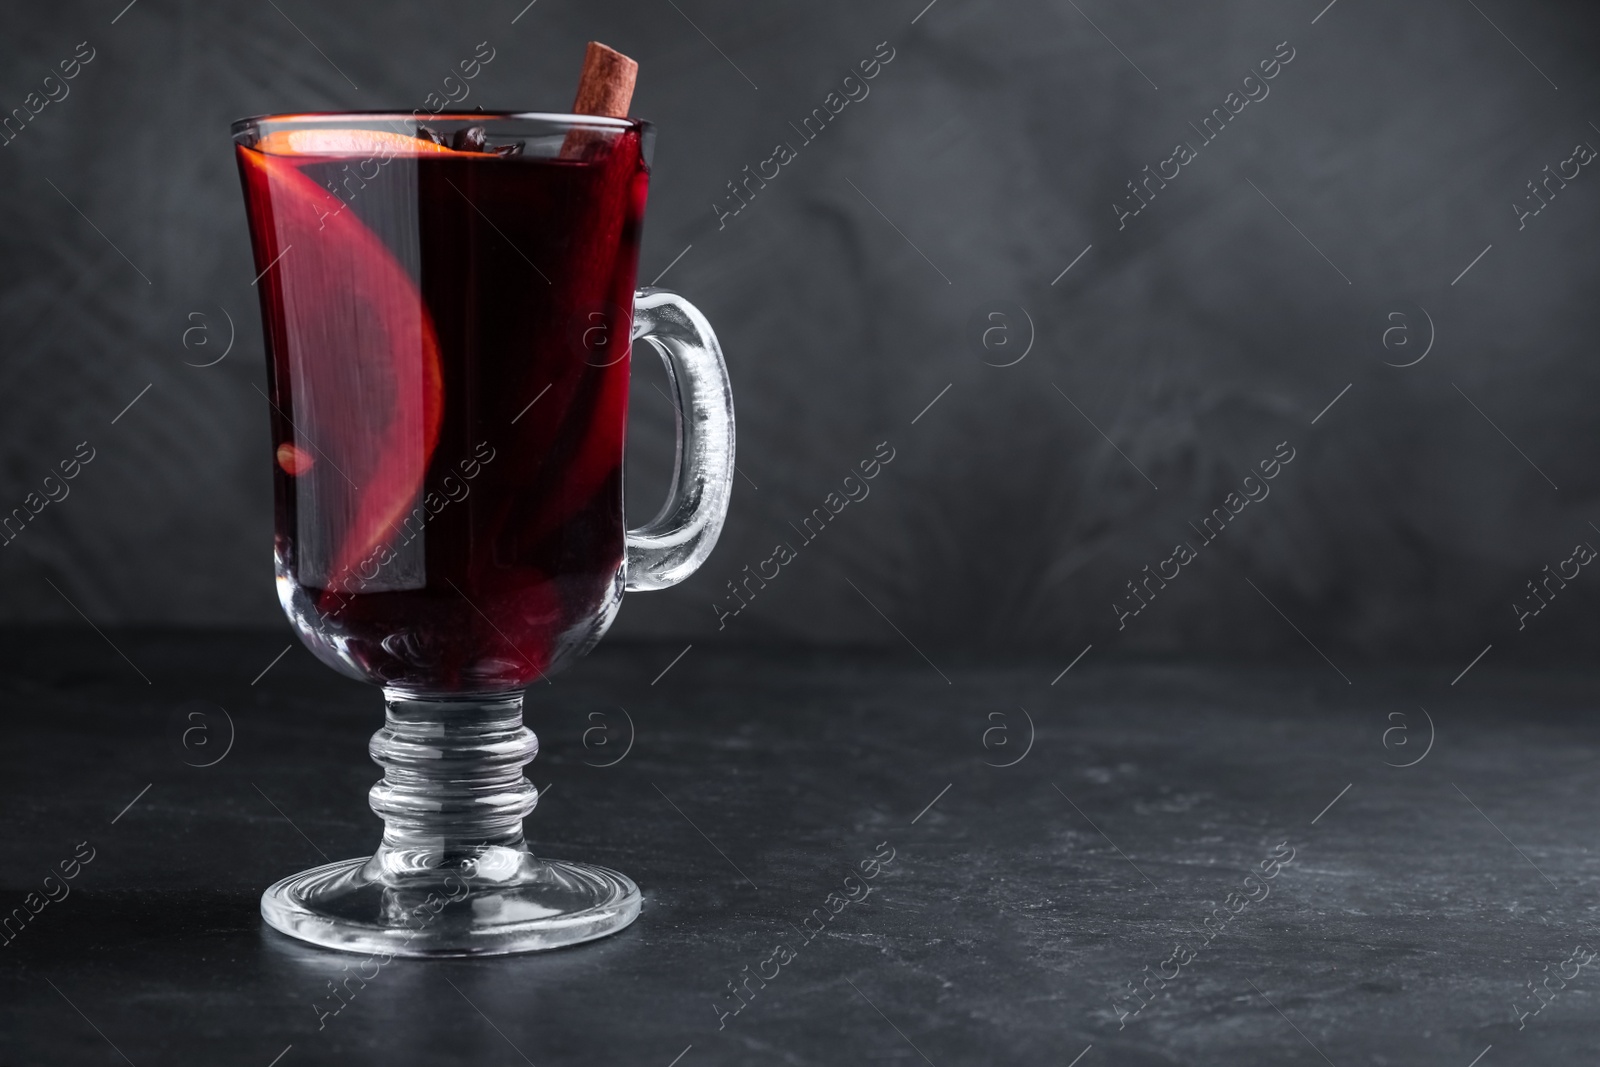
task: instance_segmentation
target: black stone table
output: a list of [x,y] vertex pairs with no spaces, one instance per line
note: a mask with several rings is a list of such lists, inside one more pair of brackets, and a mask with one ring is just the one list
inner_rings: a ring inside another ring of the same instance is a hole
[[494,1065],[927,1064],[938,1065],[1385,1064],[1451,1067],[1593,1063],[1600,1054],[1600,943],[1594,675],[1498,672],[1483,664],[1452,688],[1453,667],[1338,674],[1311,658],[1292,667],[1115,663],[1092,652],[1054,683],[1065,662],[980,663],[810,651],[682,647],[610,645],[531,695],[529,721],[544,745],[528,774],[546,793],[527,827],[536,850],[623,869],[644,888],[642,917],[618,937],[548,954],[461,961],[392,961],[339,1002],[328,991],[358,958],[309,948],[264,927],[256,908],[261,889],[288,872],[370,851],[380,830],[365,797],[378,772],[364,746],[381,721],[379,693],[333,676],[280,634],[109,633],[78,630],[11,632],[0,645],[5,742],[0,752],[0,905],[8,915],[65,862],[77,875],[0,947],[0,1065]]

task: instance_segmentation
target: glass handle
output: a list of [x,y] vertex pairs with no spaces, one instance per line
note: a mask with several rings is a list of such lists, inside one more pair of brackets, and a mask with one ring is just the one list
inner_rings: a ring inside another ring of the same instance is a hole
[[644,526],[626,533],[626,587],[627,591],[661,589],[677,584],[693,573],[711,553],[723,526],[729,504],[734,468],[735,428],[730,384],[718,340],[704,316],[690,303],[671,291],[646,287],[636,292],[631,339],[647,341],[663,357],[676,416],[676,453],[671,493],[659,513]]

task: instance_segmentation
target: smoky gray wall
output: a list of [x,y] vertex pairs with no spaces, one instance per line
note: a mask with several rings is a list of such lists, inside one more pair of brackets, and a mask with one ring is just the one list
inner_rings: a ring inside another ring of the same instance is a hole
[[[1492,642],[1499,656],[1584,656],[1600,632],[1593,574],[1573,546],[1600,542],[1595,285],[1600,176],[1575,145],[1599,145],[1595,12],[1576,2],[1309,0],[1183,4],[1089,0],[830,2],[490,3],[102,0],[12,7],[5,14],[0,107],[20,107],[85,40],[94,58],[0,152],[0,508],[14,508],[84,441],[95,458],[0,554],[0,621],[116,624],[282,624],[270,577],[270,482],[261,334],[229,121],[274,111],[419,107],[483,41],[495,57],[472,83],[465,107],[565,109],[587,39],[601,39],[641,61],[634,112],[659,124],[641,276],[692,298],[718,328],[735,384],[740,469],[727,528],[707,568],[676,590],[629,598],[614,633],[688,641],[852,642],[949,655],[1019,648],[1174,654],[1272,655],[1310,664],[1421,655],[1455,667]],[[653,356],[636,366],[628,477],[633,521],[654,513],[670,466],[672,421]],[[886,443],[894,458],[865,487],[844,479]],[[727,585],[748,567],[778,575],[735,600]],[[809,542],[801,520],[855,494]],[[893,53],[868,83],[844,82],[861,61]],[[745,167],[778,174],[735,200]],[[1547,566],[1576,577],[1528,591]],[[803,119],[840,109],[809,142]]]

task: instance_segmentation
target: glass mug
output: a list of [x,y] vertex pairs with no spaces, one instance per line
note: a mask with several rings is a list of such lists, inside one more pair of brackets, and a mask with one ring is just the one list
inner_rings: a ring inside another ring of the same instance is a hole
[[[254,117],[233,125],[265,325],[274,467],[276,583],[293,629],[320,660],[347,676],[383,686],[388,716],[368,748],[385,773],[369,796],[386,829],[376,855],[320,866],[276,883],[262,896],[262,916],[279,931],[329,948],[413,956],[498,954],[556,947],[615,933],[638,916],[640,892],[626,876],[602,867],[535,857],[521,829],[538,796],[521,770],[537,753],[537,739],[522,723],[523,688],[591,648],[612,622],[625,590],[661,589],[685,579],[709,556],[726,516],[733,473],[734,424],[729,381],[715,334],[696,308],[665,289],[634,289],[654,130],[642,121],[537,113],[343,113]],[[636,531],[624,528],[622,471],[631,341],[645,340],[663,356],[678,412],[677,460],[668,502],[654,519]]]

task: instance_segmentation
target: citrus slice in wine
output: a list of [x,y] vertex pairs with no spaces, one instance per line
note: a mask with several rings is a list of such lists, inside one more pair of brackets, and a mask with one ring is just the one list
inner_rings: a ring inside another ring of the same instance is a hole
[[289,156],[386,157],[391,156],[452,155],[462,154],[450,148],[421,137],[384,131],[348,128],[278,130],[264,136],[255,144],[256,151],[270,155]]
[[[343,593],[419,587],[422,583],[420,541],[413,547],[403,524],[417,509],[426,471],[439,438],[444,405],[439,345],[432,320],[411,274],[351,206],[298,169],[305,160],[238,147],[237,152],[255,204],[266,217],[255,220],[258,286],[269,287],[283,313],[268,328],[282,334],[276,349],[289,365],[277,368],[274,401],[289,440],[287,473],[297,478],[302,531],[317,531],[299,544],[301,577],[329,591]],[[331,136],[392,137],[367,131],[291,131],[276,148],[332,151]],[[449,151],[422,139],[399,137],[418,152]],[[362,150],[349,138],[339,155]],[[294,142],[308,133],[320,139]]]

